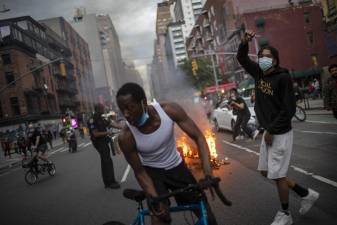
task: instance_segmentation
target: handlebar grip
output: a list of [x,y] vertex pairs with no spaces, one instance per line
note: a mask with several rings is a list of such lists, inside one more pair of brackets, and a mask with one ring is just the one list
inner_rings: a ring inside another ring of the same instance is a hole
[[223,204],[228,206],[232,206],[232,202],[226,198],[222,192],[221,191],[219,187],[219,186],[215,187],[214,188],[216,193],[219,198]]

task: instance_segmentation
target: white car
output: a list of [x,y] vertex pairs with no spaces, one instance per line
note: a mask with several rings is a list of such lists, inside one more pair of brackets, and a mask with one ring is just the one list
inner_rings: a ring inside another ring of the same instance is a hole
[[[218,107],[218,108],[214,109],[212,116],[212,121],[213,119],[215,129],[216,131],[220,131],[222,129],[233,131],[233,129],[236,119],[237,115],[233,115],[233,112],[231,108],[228,104],[228,100],[224,100]],[[247,123],[257,127],[257,124],[256,117],[253,104],[250,102],[250,98],[249,97],[247,98],[243,98],[245,101],[250,111],[251,115],[250,119]]]

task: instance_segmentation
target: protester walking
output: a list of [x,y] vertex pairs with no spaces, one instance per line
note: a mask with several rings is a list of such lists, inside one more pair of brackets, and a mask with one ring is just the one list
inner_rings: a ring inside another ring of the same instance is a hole
[[289,225],[293,223],[292,217],[289,211],[289,190],[292,190],[301,197],[301,206],[299,211],[302,215],[308,212],[315,202],[319,197],[319,193],[311,189],[305,188],[296,183],[287,177],[288,170],[293,146],[293,132],[291,122],[296,110],[296,105],[292,81],[288,70],[281,68],[278,50],[270,46],[265,46],[260,49],[258,53],[258,63],[251,60],[248,55],[249,43],[255,36],[254,32],[247,31],[244,35],[238,50],[237,59],[242,66],[255,80],[255,85],[256,101],[255,108],[256,114],[261,125],[265,130],[261,143],[258,169],[262,175],[275,181],[281,205],[281,209],[277,212],[272,225]]

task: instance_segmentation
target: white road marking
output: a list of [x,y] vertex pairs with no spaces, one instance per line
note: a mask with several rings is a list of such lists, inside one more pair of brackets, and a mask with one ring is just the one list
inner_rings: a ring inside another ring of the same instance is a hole
[[314,131],[300,130],[294,130],[294,131],[303,133],[318,134],[322,134],[333,135],[337,135],[337,132],[325,132],[321,131],[323,132],[319,131]]
[[[301,168],[291,165],[290,167],[294,169],[296,171],[305,175],[310,176],[315,179],[322,182],[333,186],[337,188],[337,182],[334,181],[327,178],[323,177],[319,175],[317,175],[311,172],[309,172]],[[254,155],[259,155],[261,154],[257,152],[245,147],[223,140],[223,143],[245,151],[249,153],[256,154]]]
[[65,148],[63,147],[60,148],[55,150],[49,153],[49,155],[52,155],[58,152],[59,152]]
[[129,164],[128,164],[126,169],[121,180],[121,183],[125,182],[130,171],[130,167],[131,168]]
[[337,187],[337,182],[331,180],[326,178],[319,175],[315,175],[314,173],[306,171],[306,170],[299,168],[295,166],[289,166],[291,167],[296,171],[312,177],[315,179],[320,181],[326,183],[335,187]]
[[68,147],[63,147],[63,149],[59,152],[64,152],[69,150]]
[[322,121],[318,121],[306,120],[305,122],[313,123],[326,124],[337,124],[336,122],[330,122]]
[[261,154],[257,152],[250,149],[236,144],[223,140],[223,142],[231,146],[238,148],[247,152],[250,153],[254,154],[258,156]]
[[86,146],[93,144],[90,142],[85,144],[84,143],[83,147],[88,147]]
[[82,143],[77,146],[80,147],[81,147],[86,143]]

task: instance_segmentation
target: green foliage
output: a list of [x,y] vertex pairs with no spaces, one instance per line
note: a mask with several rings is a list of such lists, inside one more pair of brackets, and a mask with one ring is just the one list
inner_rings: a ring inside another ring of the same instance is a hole
[[[194,85],[199,91],[203,90],[206,86],[211,86],[215,85],[214,77],[213,72],[212,63],[210,59],[201,58],[197,58],[196,60],[198,65],[198,70],[196,71],[196,75],[193,75],[192,68],[192,60],[188,60],[186,59],[184,63],[180,66],[181,68],[185,73],[188,78],[192,81]],[[221,77],[217,73],[218,78]]]

